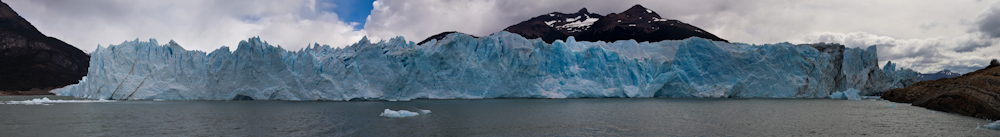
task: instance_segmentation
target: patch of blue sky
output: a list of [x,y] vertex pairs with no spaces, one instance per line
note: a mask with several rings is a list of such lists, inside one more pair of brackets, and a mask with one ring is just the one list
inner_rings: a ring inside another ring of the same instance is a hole
[[342,21],[352,24],[356,30],[363,29],[367,18],[370,14],[373,7],[373,2],[376,0],[317,0],[316,5],[317,10],[327,11],[335,13]]

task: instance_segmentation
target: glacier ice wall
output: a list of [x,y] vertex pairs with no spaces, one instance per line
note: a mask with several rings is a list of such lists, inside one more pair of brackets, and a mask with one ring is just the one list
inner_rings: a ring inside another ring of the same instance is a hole
[[228,100],[233,99],[278,100],[351,100],[355,99],[404,100],[421,98],[444,99],[517,98],[643,97],[825,98],[835,91],[843,91],[852,88],[861,90],[862,95],[876,94],[892,88],[907,86],[917,81],[916,73],[907,69],[897,69],[891,62],[879,70],[875,46],[863,49],[831,44],[796,45],[785,43],[758,45],[719,42],[698,38],[669,41],[639,43],[632,40],[609,42],[578,42],[571,38],[549,44],[537,39],[526,39],[516,34],[499,32],[489,36],[477,38],[462,34],[451,34],[439,41],[435,40],[419,46],[400,37],[374,43],[366,39],[344,48],[314,45],[297,51],[287,51],[255,38],[240,42],[236,50],[231,52],[226,46],[209,53],[186,50],[173,41],[159,46],[156,40],[142,41],[136,40],[98,48],[92,54],[88,76],[78,84],[54,90],[56,94],[98,99]]

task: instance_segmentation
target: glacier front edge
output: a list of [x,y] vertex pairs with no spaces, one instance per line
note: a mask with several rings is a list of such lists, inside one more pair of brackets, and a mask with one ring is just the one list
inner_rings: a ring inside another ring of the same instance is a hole
[[425,98],[436,99],[528,98],[637,97],[787,98],[827,98],[831,93],[852,88],[860,90],[862,95],[878,94],[892,88],[904,87],[917,81],[917,73],[907,69],[898,69],[891,63],[879,70],[875,46],[863,49],[831,44],[794,45],[789,43],[754,45],[713,41],[695,37],[683,40],[638,43],[632,40],[610,42],[577,42],[574,38],[549,44],[537,39],[530,40],[509,32],[499,32],[492,35],[478,38],[458,33],[449,35],[440,41],[434,40],[423,45],[417,45],[400,37],[373,43],[366,38],[345,48],[315,45],[296,51],[287,51],[256,38],[241,41],[236,50],[231,52],[226,46],[209,53],[186,50],[173,41],[159,46],[156,40],[142,41],[137,40],[97,48],[92,54],[88,76],[77,84],[54,90],[55,94],[95,99],[162,100],[229,100],[242,99],[265,100],[405,100]]

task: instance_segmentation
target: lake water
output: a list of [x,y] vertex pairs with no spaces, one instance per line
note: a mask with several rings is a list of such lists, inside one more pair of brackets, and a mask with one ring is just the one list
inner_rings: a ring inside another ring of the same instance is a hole
[[[56,103],[45,105],[0,104],[0,136],[267,136],[866,136],[1000,136],[1000,131],[976,127],[992,122],[986,120],[935,111],[899,103],[873,100],[854,101],[821,99],[673,99],[649,98],[645,99],[497,99],[475,100],[420,100],[393,102],[377,101],[344,102],[324,101],[133,101],[86,103]],[[394,110],[431,110],[432,113],[403,118],[388,118],[378,116],[386,108]],[[0,101],[23,100],[45,97],[52,99],[74,99],[70,97],[48,96],[0,96]]]

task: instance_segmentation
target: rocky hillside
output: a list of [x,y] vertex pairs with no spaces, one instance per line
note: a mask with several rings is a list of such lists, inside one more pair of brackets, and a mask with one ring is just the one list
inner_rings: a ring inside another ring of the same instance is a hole
[[888,90],[881,98],[895,102],[910,103],[915,106],[924,107],[930,109],[954,113],[981,118],[994,119],[1000,119],[1000,66],[1000,62],[994,59],[988,67],[954,78],[947,78],[936,80],[919,82],[904,88]]
[[37,91],[40,89],[49,89],[77,83],[82,77],[86,75],[89,64],[89,55],[78,49],[58,39],[46,36],[40,32],[26,20],[18,15],[14,10],[5,3],[0,3],[0,90],[0,94],[34,94],[34,92],[24,92],[27,91]]

